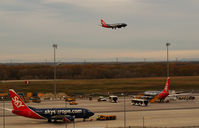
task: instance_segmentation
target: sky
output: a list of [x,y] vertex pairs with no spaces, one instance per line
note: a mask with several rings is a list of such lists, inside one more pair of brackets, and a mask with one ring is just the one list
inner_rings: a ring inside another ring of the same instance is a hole
[[[56,55],[57,61],[61,62],[86,61],[114,61],[117,57],[119,61],[140,61],[144,60],[153,61],[162,61],[166,60],[166,42],[172,43],[169,47],[169,56],[170,60],[181,60],[186,58],[191,59],[195,59],[199,58],[199,7],[199,0],[99,0],[17,0],[0,0],[0,63],[13,62],[49,62],[53,61],[53,44],[57,44]],[[128,27],[114,30],[100,27],[100,19],[104,19],[105,22],[110,23],[126,23]]]

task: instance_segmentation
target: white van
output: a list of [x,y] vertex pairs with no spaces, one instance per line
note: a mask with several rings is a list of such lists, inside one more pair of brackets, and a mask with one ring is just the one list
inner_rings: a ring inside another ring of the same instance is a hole
[[109,101],[113,103],[117,103],[118,101],[118,97],[116,96],[109,96]]

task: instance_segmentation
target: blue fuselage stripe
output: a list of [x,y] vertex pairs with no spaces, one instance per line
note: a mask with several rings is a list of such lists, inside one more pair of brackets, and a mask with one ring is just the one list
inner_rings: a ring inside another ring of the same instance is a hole
[[89,118],[91,115],[90,116],[88,112],[89,110],[82,108],[52,108],[38,109],[30,107],[30,109],[31,109],[35,112],[43,117],[47,118],[48,119],[49,119],[55,116],[62,116],[66,115],[71,116],[77,118]]

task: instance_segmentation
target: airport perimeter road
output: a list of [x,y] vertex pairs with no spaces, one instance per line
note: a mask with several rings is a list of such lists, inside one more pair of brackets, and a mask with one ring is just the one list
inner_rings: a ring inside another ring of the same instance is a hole
[[[126,126],[143,126],[143,116],[144,118],[144,122],[145,126],[167,127],[192,126],[199,126],[199,102],[198,98],[193,101],[175,101],[168,103],[157,103],[151,104],[147,107],[131,106],[129,100],[127,99],[126,107],[127,111],[126,115],[127,119]],[[85,127],[116,127],[123,126],[123,120],[124,116],[123,109],[123,99],[120,98],[120,103],[98,102],[95,98],[93,101],[83,100],[77,100],[78,105],[67,105],[67,107],[80,107],[87,108],[95,112],[95,116],[88,120],[90,121],[83,122],[82,119],[76,119],[75,124],[71,123],[67,124],[68,128],[73,128],[74,126],[78,128]],[[23,126],[23,127],[34,128],[42,127],[43,128],[61,128],[66,127],[65,123],[49,123],[45,120],[37,120],[13,115],[11,112],[6,112],[6,128],[17,128]],[[45,101],[39,104],[34,103],[30,103],[27,105],[41,108],[46,107],[44,108],[53,107],[65,107],[65,101]],[[109,114],[117,116],[117,120],[113,121],[96,121],[96,116],[100,114],[104,114],[108,115]],[[7,102],[6,105],[7,108],[12,108],[11,103]],[[1,115],[0,118],[0,127],[2,124],[2,109],[0,112]],[[2,102],[0,105],[2,106]]]

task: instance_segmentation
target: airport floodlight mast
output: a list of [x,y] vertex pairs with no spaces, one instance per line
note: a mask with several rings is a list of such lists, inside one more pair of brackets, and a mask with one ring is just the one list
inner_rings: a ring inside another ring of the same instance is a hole
[[54,49],[54,97],[56,100],[56,52],[55,52],[57,48],[57,44],[54,44],[52,45]]
[[0,97],[2,98],[3,106],[3,128],[5,128],[5,102],[4,97]]
[[169,48],[168,48],[171,44],[167,42],[166,44],[167,50],[167,77],[169,77]]
[[124,110],[124,128],[126,128],[126,107],[125,96],[126,94],[125,93],[121,93],[122,96],[124,96],[124,103],[123,103],[124,105],[123,110],[124,108],[123,112]]

